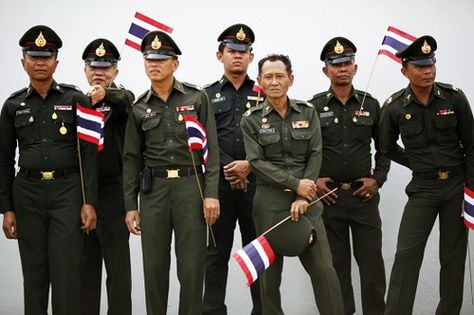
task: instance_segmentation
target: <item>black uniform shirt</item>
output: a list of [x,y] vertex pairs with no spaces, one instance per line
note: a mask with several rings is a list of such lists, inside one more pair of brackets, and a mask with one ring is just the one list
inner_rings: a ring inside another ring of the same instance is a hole
[[210,98],[216,121],[220,153],[221,167],[235,160],[245,160],[246,158],[242,133],[240,126],[240,122],[243,114],[248,109],[263,101],[263,97],[258,95],[258,93],[253,91],[254,82],[248,76],[237,91],[231,82],[224,76],[218,81],[205,87],[206,91]]
[[[474,130],[473,117],[468,101],[462,91],[448,84],[434,83],[427,107],[417,100],[409,87],[401,90],[391,96],[384,104],[382,108],[380,125],[381,131],[381,148],[383,153],[396,162],[407,167],[416,172],[435,172],[439,170],[447,170],[464,165],[466,170],[466,182],[470,188],[474,189]],[[396,144],[400,134],[403,142],[404,148]]]
[[375,149],[375,167],[373,175],[380,187],[386,180],[390,164],[389,159],[381,155],[379,148],[379,132],[378,123],[380,115],[380,107],[378,101],[369,94],[367,94],[361,111],[361,104],[365,92],[352,89],[351,95],[344,106],[331,90],[314,95],[310,101],[315,107],[318,113],[321,125],[323,144],[323,159],[320,177],[331,177],[334,181],[349,182],[362,177],[368,177],[371,173],[372,164],[371,145],[371,140],[374,139]]
[[107,88],[107,93],[104,100],[94,105],[95,108],[101,111],[104,115],[105,124],[104,147],[102,151],[100,151],[98,160],[99,172],[98,178],[99,182],[99,186],[106,181],[122,175],[122,160],[124,136],[128,114],[131,110],[132,105],[134,100],[134,96],[132,92],[123,88],[122,86],[118,87],[113,83],[111,88]]
[[[58,83],[54,81],[45,99],[40,96],[33,87],[29,87],[12,94],[6,101],[2,109],[0,121],[0,211],[14,210],[11,195],[11,188],[15,172],[15,155],[17,144],[19,149],[18,167],[38,171],[50,171],[64,169],[78,168],[76,117],[76,103],[91,107],[87,97],[73,86]],[[97,146],[84,141],[80,141],[81,154],[84,172],[86,203],[95,204],[97,196]]]

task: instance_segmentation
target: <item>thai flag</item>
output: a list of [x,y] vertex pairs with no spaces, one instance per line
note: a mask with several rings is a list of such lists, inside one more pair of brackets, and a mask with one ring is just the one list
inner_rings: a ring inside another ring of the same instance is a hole
[[205,165],[208,160],[208,152],[206,132],[204,126],[195,118],[191,116],[187,115],[188,116],[184,116],[185,123],[188,139],[188,148],[191,153],[193,149],[198,149],[202,150],[203,158]]
[[130,27],[128,37],[125,41],[125,45],[127,45],[141,52],[141,42],[145,35],[150,31],[156,29],[162,30],[168,33],[172,33],[173,28],[166,25],[142,14],[143,13],[136,12],[132,23]]
[[77,102],[76,108],[77,118],[76,122],[77,126],[77,134],[78,138],[98,145],[98,151],[103,150],[104,140],[104,114],[93,109],[82,106]]
[[265,93],[263,89],[256,83],[255,83],[252,89],[252,91],[256,92],[260,95],[261,93],[261,95],[265,95]]
[[386,34],[382,42],[382,46],[378,53],[378,56],[382,54],[387,56],[400,64],[402,60],[395,55],[398,51],[402,50],[415,41],[417,38],[405,32],[391,26],[389,26],[387,30]]
[[470,190],[469,188],[465,187],[464,190],[464,211],[463,215],[464,219],[464,224],[468,227],[472,229],[474,229],[474,191]]
[[275,259],[275,254],[271,246],[263,235],[261,235],[253,241],[232,255],[232,256],[237,262],[244,273],[247,279],[247,286],[249,286],[272,264]]

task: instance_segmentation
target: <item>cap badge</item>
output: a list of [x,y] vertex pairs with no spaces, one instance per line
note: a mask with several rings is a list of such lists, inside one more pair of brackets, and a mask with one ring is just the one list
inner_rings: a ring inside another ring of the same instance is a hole
[[344,52],[344,48],[339,42],[338,40],[336,43],[336,46],[334,48],[334,52],[337,54],[342,54]]
[[236,36],[237,40],[242,41],[246,39],[246,36],[245,31],[244,33],[242,26],[239,31],[236,34]]
[[99,57],[103,57],[106,53],[106,51],[102,42],[99,47],[95,50],[96,55]]
[[154,49],[158,50],[161,46],[162,44],[157,35],[156,35],[154,39],[151,44],[151,47]]
[[426,40],[425,39],[423,46],[421,48],[422,53],[427,54],[429,54],[431,51],[431,46],[429,45],[428,44]]
[[44,47],[47,43],[47,42],[42,33],[41,31],[35,41],[35,45],[38,47]]

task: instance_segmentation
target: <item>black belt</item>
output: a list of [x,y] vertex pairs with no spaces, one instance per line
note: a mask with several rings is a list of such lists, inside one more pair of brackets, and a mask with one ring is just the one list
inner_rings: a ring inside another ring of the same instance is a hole
[[445,180],[450,178],[456,176],[462,175],[464,172],[464,167],[462,166],[458,166],[450,169],[446,169],[435,171],[431,171],[423,172],[413,171],[413,177],[415,178],[422,179],[441,180]]
[[197,174],[201,174],[203,173],[202,166],[197,164],[196,169],[196,170],[192,167],[167,167],[169,168],[159,167],[151,168],[152,174],[154,177],[158,177],[172,179],[177,178],[194,175]]
[[46,171],[38,171],[29,169],[21,168],[18,172],[28,177],[30,177],[43,180],[52,180],[60,178],[69,176],[70,175],[75,174],[79,171],[78,170],[77,168],[70,168],[54,170]]
[[328,188],[332,190],[332,189],[337,188],[343,190],[357,189],[363,186],[363,182],[359,181],[354,181],[350,182],[327,182],[326,185]]

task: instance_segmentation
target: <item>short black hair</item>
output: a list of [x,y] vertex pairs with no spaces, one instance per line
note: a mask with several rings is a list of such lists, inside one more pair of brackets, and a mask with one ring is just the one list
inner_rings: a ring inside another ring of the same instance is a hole
[[288,75],[291,75],[292,71],[292,65],[289,56],[281,54],[270,54],[263,58],[258,62],[258,75],[260,76],[263,64],[267,61],[276,62],[274,61],[279,61],[283,62],[286,68]]

